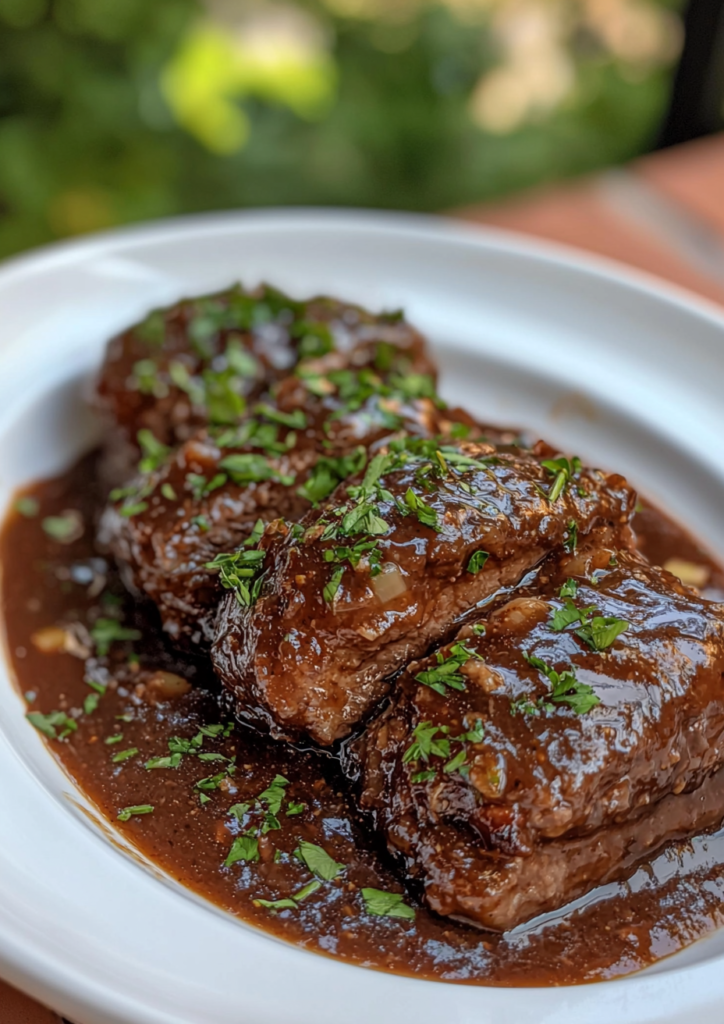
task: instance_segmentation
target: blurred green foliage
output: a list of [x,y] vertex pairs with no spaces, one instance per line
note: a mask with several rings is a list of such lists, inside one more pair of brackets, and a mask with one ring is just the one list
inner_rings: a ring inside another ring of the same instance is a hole
[[[430,210],[494,198],[524,187],[624,160],[650,146],[666,104],[677,40],[676,0],[409,0],[375,4],[374,0],[308,0],[291,4],[218,0],[205,6],[198,0],[0,0],[0,256],[59,237],[128,222],[191,211],[276,204],[330,204]],[[638,17],[641,45],[630,47]]]

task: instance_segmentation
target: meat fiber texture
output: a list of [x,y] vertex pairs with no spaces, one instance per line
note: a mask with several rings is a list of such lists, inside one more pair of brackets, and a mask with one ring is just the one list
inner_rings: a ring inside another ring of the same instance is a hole
[[724,606],[706,601],[672,575],[617,547],[609,531],[572,555],[548,560],[526,587],[493,605],[481,622],[464,626],[455,641],[430,658],[411,665],[396,685],[390,705],[351,749],[349,764],[360,775],[361,801],[409,876],[421,880],[427,902],[436,911],[500,931],[574,899],[596,885],[620,876],[665,842],[720,823],[722,782],[711,781],[724,762]]
[[265,724],[276,736],[307,737],[324,746],[341,739],[374,708],[389,690],[393,676],[411,661],[454,633],[456,626],[503,588],[514,586],[549,553],[562,545],[571,546],[602,522],[625,535],[636,498],[622,477],[581,467],[577,460],[550,460],[551,451],[541,444],[535,451],[507,450],[480,443],[443,444],[415,440],[394,445],[370,461],[364,473],[341,485],[321,508],[309,512],[296,528],[282,522],[269,525],[260,545],[266,552],[258,600],[250,606],[229,595],[220,608],[212,654],[218,674],[237,699],[240,716]]
[[146,470],[127,486],[114,491],[101,525],[101,539],[112,548],[128,588],[151,598],[159,608],[164,628],[176,643],[208,644],[224,577],[207,565],[222,553],[232,553],[248,542],[256,525],[281,517],[292,523],[333,490],[338,483],[364,466],[371,452],[398,436],[477,435],[481,429],[461,410],[449,410],[435,394],[431,376],[379,373],[371,367],[357,367],[354,349],[345,367],[339,354],[304,364],[305,375],[288,377],[246,415],[228,428],[205,428],[174,451],[142,436],[147,448],[140,466]]

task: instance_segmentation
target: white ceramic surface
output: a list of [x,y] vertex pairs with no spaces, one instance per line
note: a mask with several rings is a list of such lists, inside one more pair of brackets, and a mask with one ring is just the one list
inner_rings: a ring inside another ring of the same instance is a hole
[[[433,340],[443,369],[443,393],[487,419],[527,426],[600,465],[618,469],[695,530],[719,556],[724,557],[724,316],[716,307],[612,264],[509,236],[427,219],[360,214],[290,212],[206,217],[151,226],[48,249],[0,268],[0,504],[5,505],[14,486],[62,468],[92,439],[95,426],[77,399],[97,363],[106,337],[157,304],[242,280],[251,285],[265,278],[297,294],[323,290],[372,306],[401,306]],[[642,974],[619,981],[565,989],[505,990],[432,983],[367,971],[293,948],[237,922],[162,879],[111,843],[29,724],[5,668],[0,666],[0,975],[43,998],[82,1024],[451,1024],[720,1024],[724,1016],[724,931]]]

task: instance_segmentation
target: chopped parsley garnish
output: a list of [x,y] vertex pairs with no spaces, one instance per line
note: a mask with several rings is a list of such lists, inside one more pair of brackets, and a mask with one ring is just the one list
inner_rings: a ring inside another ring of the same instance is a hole
[[182,753],[176,753],[171,755],[154,757],[150,759],[146,762],[144,767],[148,770],[159,769],[176,768],[181,763]]
[[436,657],[437,665],[433,668],[422,671],[415,676],[415,680],[428,686],[440,695],[445,696],[448,688],[462,691],[466,689],[465,681],[459,670],[465,663],[471,659],[483,660],[480,654],[470,649],[461,641],[452,646],[447,657],[441,652],[437,652]]
[[611,646],[620,635],[628,629],[630,624],[626,621],[611,617],[594,616],[589,622],[585,622],[579,629],[575,631],[577,636],[584,640],[593,650],[600,652]]
[[371,915],[414,920],[415,916],[415,910],[405,903],[404,895],[367,887],[360,890],[365,904],[365,911]]
[[345,870],[346,865],[337,862],[321,847],[306,841],[302,840],[294,853],[307,867],[313,874],[325,881],[330,881],[334,879]]
[[164,482],[161,486],[161,492],[162,496],[168,500],[173,501],[177,501],[177,495],[172,485],[168,482]]
[[304,430],[308,426],[307,417],[301,409],[296,409],[291,413],[285,413],[266,403],[260,403],[254,407],[253,412],[271,421],[287,427],[292,430]]
[[252,378],[256,376],[259,370],[257,361],[252,354],[243,347],[240,340],[232,337],[229,341],[224,354],[228,365],[232,370],[240,376],[246,378]]
[[27,719],[37,730],[50,739],[63,740],[78,728],[76,721],[61,711],[54,711],[47,714],[43,714],[39,712],[31,712],[26,715]]
[[601,652],[611,646],[620,635],[628,629],[630,624],[626,621],[613,617],[605,617],[598,615],[593,615],[595,609],[593,605],[580,609],[576,607],[570,597],[566,597],[564,607],[555,611],[551,621],[551,628],[555,631],[560,631],[575,623],[580,622],[580,626],[574,633],[595,651]]
[[357,568],[361,560],[366,557],[370,568],[370,575],[374,577],[381,572],[381,560],[382,554],[377,541],[361,541],[352,547],[340,546],[325,550],[324,555],[325,561],[330,562],[334,561],[338,562],[347,560],[353,568]]
[[131,817],[144,815],[152,813],[154,810],[154,806],[149,804],[142,805],[134,805],[121,809],[116,817],[120,821],[125,822],[129,821]]
[[436,510],[427,504],[408,487],[404,500],[408,508],[415,513],[420,523],[433,529],[437,532],[441,531]]
[[351,454],[339,457],[320,457],[310,471],[307,481],[298,489],[297,493],[311,502],[315,504],[325,499],[339,484],[350,476],[360,471],[365,464],[366,458],[366,450],[360,446]]
[[243,388],[243,382],[231,368],[218,371],[207,369],[202,372],[203,388],[203,403],[207,410],[210,423],[223,425],[235,423],[244,412],[246,407],[245,398],[239,393]]
[[[484,735],[482,720],[477,719],[474,728],[456,737],[449,737],[450,728],[446,726],[435,726],[429,721],[420,723],[413,732],[413,741],[402,756],[403,764],[414,764],[420,761],[427,764],[432,756],[446,760],[443,771],[449,774],[455,772],[467,777],[468,771],[465,747],[451,758],[451,743],[481,743]],[[436,776],[436,770],[432,768],[418,772],[410,779],[414,783],[429,781]]]
[[275,900],[268,900],[257,898],[252,901],[255,906],[262,907],[275,911],[286,909],[298,909],[298,904],[293,898],[286,898]]
[[277,774],[270,784],[257,798],[258,802],[266,805],[268,812],[273,815],[277,815],[281,808],[284,799],[286,795],[286,788],[289,782],[284,776]]
[[14,503],[14,509],[21,515],[27,518],[32,518],[38,515],[40,504],[38,500],[30,496],[23,496],[16,499]]
[[105,745],[113,745],[122,741],[123,739],[123,733],[118,733],[107,737],[104,741]]
[[228,854],[224,862],[224,867],[229,867],[238,861],[251,862],[255,862],[260,859],[258,843],[258,838],[248,835],[242,835],[235,838]]
[[570,597],[566,597],[564,602],[564,606],[554,612],[550,624],[550,628],[557,632],[563,630],[572,624],[580,621],[585,622],[595,609],[594,605],[581,609],[577,608]]
[[578,523],[572,519],[567,523],[567,534],[564,543],[564,547],[567,552],[571,553],[576,550],[578,543]]
[[165,397],[168,393],[168,386],[159,376],[158,367],[152,359],[143,359],[134,363],[132,377],[132,383],[141,394],[151,394],[158,398]]
[[299,355],[303,358],[319,358],[334,350],[334,339],[330,329],[325,323],[305,320],[298,320],[290,330],[292,337],[300,339],[299,346]]
[[575,580],[569,577],[561,587],[559,591],[559,598],[575,598],[577,594],[579,583]]
[[248,538],[244,542],[243,547],[254,547],[257,545],[263,534],[265,529],[265,523],[260,517],[256,522]]
[[342,578],[345,571],[345,566],[339,566],[334,570],[330,579],[323,589],[323,595],[324,601],[328,604],[332,604],[340,587]]
[[77,511],[69,511],[59,516],[49,516],[44,518],[41,525],[44,532],[54,540],[60,543],[68,543],[77,538],[82,530],[82,519]]
[[99,617],[90,629],[90,634],[94,642],[98,656],[103,657],[107,655],[112,644],[117,641],[132,641],[140,639],[142,634],[139,630],[124,627],[118,619],[113,618]]
[[219,554],[212,561],[205,564],[206,569],[219,571],[219,580],[223,588],[233,590],[239,603],[243,607],[250,607],[255,603],[261,591],[263,576],[259,575],[265,555],[264,551],[254,550],[241,550],[236,552]]
[[285,813],[287,817],[299,815],[299,814],[303,813],[306,808],[306,804],[302,802],[289,801]]
[[137,755],[139,751],[135,746],[118,752],[114,754],[111,760],[113,764],[121,763]]
[[573,666],[559,673],[541,659],[523,652],[523,656],[530,666],[536,669],[546,677],[550,685],[550,694],[534,703],[532,701],[514,702],[511,710],[537,714],[541,708],[548,711],[554,710],[554,704],[567,704],[577,715],[584,715],[601,702],[600,698],[596,695],[591,686],[578,680]]
[[98,707],[100,699],[100,695],[94,692],[89,694],[84,698],[83,707],[84,714],[89,715],[93,713]]
[[301,888],[301,889],[294,893],[292,898],[298,903],[302,901],[320,889],[322,884],[318,879],[314,879]]
[[217,790],[222,782],[230,775],[235,773],[236,767],[232,758],[224,770],[212,776],[205,777],[197,781],[194,785],[194,789],[200,791],[200,797],[202,804],[207,801],[209,797],[204,798],[208,792]]
[[149,429],[144,428],[137,432],[137,439],[142,455],[138,468],[140,473],[146,474],[155,470],[163,463],[170,453],[171,449],[157,439]]
[[467,566],[467,572],[473,574],[477,574],[485,565],[489,557],[489,553],[482,550],[478,550],[472,555]]
[[253,453],[236,453],[223,457],[219,463],[219,468],[226,471],[234,483],[241,485],[273,479],[287,486],[294,482],[294,476],[279,474],[267,458],[261,454]]
[[217,473],[209,481],[204,475],[193,473],[188,473],[185,478],[186,487],[191,490],[192,496],[195,501],[199,501],[204,497],[225,484],[228,478],[225,473]]
[[555,502],[565,491],[569,483],[581,472],[582,466],[581,461],[578,457],[574,457],[570,460],[564,457],[556,459],[542,461],[541,466],[554,476],[554,481],[547,496],[551,503]]
[[239,803],[231,806],[226,813],[239,820],[240,822],[250,809],[251,805],[247,802],[243,803]]

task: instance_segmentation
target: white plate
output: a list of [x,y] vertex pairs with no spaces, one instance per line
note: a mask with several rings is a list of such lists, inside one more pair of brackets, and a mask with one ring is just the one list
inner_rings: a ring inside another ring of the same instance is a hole
[[[241,280],[253,284],[264,278],[301,295],[321,290],[373,306],[401,306],[435,342],[443,370],[443,392],[485,418],[526,426],[601,465],[619,469],[694,529],[720,557],[724,557],[724,318],[718,308],[611,264],[509,236],[427,219],[363,214],[286,212],[204,217],[117,233],[58,247],[9,263],[0,272],[0,501],[6,504],[13,486],[64,467],[92,437],[93,423],[78,405],[80,384],[98,362],[105,338],[155,305]],[[106,828],[80,809],[85,803],[28,723],[5,668],[0,668],[0,974],[46,1000],[82,1024],[435,1024],[612,1024],[721,1024],[724,1008],[724,931],[637,976],[614,982],[563,989],[511,990],[433,983],[368,971],[290,947],[226,916],[159,877],[108,840]]]

